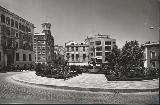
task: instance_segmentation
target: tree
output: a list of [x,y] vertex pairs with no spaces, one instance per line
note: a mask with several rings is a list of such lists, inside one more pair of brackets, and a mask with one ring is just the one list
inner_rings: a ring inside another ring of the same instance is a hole
[[138,41],[134,40],[136,41],[132,41],[126,42],[127,43],[123,46],[122,51],[122,55],[121,64],[124,68],[125,70],[124,72],[128,74],[130,73],[130,69],[131,70],[135,73],[142,71],[143,70],[136,70],[139,69],[143,68],[143,50],[141,45],[140,47]]
[[119,48],[115,45],[113,48],[111,53],[106,56],[106,60],[109,62],[108,65],[108,69],[114,71],[117,77],[120,74],[124,76],[127,76],[132,74],[130,73],[134,73],[135,76],[139,76],[139,74],[144,74],[142,73],[143,71],[143,50],[141,46],[140,47],[138,41],[134,40],[136,41],[132,41],[126,42],[127,43],[123,46],[122,50],[118,49]]
[[106,59],[109,63],[108,64],[108,68],[109,70],[113,70],[117,76],[119,71],[121,59],[121,50],[117,48],[119,47],[115,46],[117,45],[113,46],[112,52],[107,55],[106,54]]

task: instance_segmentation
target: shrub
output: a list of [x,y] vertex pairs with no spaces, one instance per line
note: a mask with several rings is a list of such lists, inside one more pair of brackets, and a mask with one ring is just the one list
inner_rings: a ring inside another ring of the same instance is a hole
[[153,68],[149,68],[151,67],[145,69],[145,76],[149,78],[158,78],[159,74],[159,69]]

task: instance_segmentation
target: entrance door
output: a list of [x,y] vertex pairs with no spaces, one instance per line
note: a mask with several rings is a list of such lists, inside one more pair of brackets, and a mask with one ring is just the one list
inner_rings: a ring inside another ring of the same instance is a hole
[[12,55],[7,54],[7,66],[12,64],[13,63],[12,60],[13,62]]

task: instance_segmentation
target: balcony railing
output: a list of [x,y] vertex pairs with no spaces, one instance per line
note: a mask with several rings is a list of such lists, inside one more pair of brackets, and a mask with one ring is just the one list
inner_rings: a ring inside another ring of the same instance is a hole
[[151,61],[158,60],[160,59],[160,56],[155,56],[150,58]]

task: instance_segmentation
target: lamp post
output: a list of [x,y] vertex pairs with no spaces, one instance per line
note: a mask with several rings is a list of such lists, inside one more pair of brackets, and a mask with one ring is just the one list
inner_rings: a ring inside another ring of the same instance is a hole
[[159,43],[160,41],[160,27],[154,27],[152,26],[148,28],[154,30],[159,31]]

